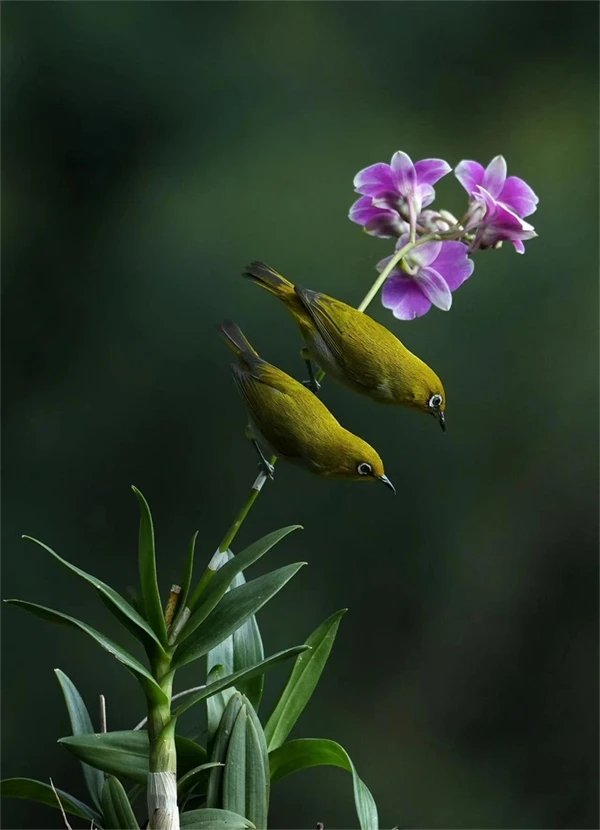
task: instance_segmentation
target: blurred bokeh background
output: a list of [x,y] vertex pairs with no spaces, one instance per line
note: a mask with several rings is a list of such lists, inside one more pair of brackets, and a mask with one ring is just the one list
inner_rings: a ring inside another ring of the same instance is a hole
[[[345,424],[377,446],[399,491],[395,500],[384,488],[325,482],[282,464],[242,530],[238,546],[293,521],[306,526],[253,571],[304,558],[310,564],[259,616],[267,653],[300,642],[327,614],[348,605],[328,670],[295,735],[333,737],[347,748],[378,802],[383,827],[456,828],[596,828],[597,818],[597,5],[592,3],[9,3],[3,7],[4,593],[58,607],[120,637],[97,597],[19,535],[28,532],[121,590],[135,582],[137,507],[128,485],[138,484],[154,508],[163,590],[180,577],[187,539],[199,528],[201,563],[211,555],[255,476],[255,456],[243,437],[244,413],[228,373],[229,356],[213,327],[223,316],[238,320],[263,354],[300,376],[297,331],[278,303],[238,276],[249,259],[263,258],[300,283],[357,303],[391,244],[368,237],[347,220],[354,172],[403,148],[414,158],[489,159],[498,152],[538,192],[537,238],[520,257],[510,247],[477,256],[475,275],[455,294],[453,310],[400,324],[376,302],[371,312],[437,369],[449,391],[448,432],[444,435],[429,417],[377,406],[327,382],[323,398]],[[93,710],[99,691],[108,697],[109,728],[130,728],[142,715],[136,683],[103,652],[77,635],[8,608],[3,615],[3,775],[52,776],[57,786],[83,794],[79,766],[55,741],[69,729],[53,667],[61,667],[78,685]],[[336,769],[322,769],[281,782],[273,791],[272,827],[355,827],[350,777]],[[5,803],[3,827],[62,827],[59,813],[20,802]],[[464,192],[450,176],[438,186],[438,205],[459,212]],[[286,667],[268,677],[265,712],[284,682]],[[181,685],[203,682],[198,670],[181,679]]]

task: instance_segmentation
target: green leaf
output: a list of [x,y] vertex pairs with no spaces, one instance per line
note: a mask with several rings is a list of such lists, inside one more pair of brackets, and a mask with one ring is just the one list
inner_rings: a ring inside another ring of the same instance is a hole
[[195,767],[190,770],[177,781],[178,796],[184,795],[196,784],[195,780],[201,773],[217,767],[223,766],[223,764],[219,762],[208,762]]
[[172,666],[178,668],[203,656],[236,630],[248,617],[255,613],[269,601],[297,572],[305,563],[294,563],[266,574],[227,593],[199,630],[185,640],[176,650]]
[[[247,698],[242,697],[232,729],[228,728],[230,717],[219,735],[219,744],[227,743],[225,762],[225,766],[222,772],[222,804],[224,808],[245,816],[259,828],[267,828],[270,782],[268,754],[263,731],[257,716]],[[215,794],[211,792],[211,802]]]
[[[54,669],[55,673],[61,687],[70,720],[73,735],[77,735],[94,733],[94,729],[87,709],[76,687],[67,675],[59,669]],[[104,781],[102,773],[86,764],[82,763],[83,772],[88,790],[96,806],[101,809],[102,792]]]
[[[253,665],[264,659],[264,650],[256,618],[253,614],[242,626],[208,653],[207,658],[207,682]],[[207,742],[210,746],[226,705],[233,691],[230,689],[207,699]],[[260,675],[238,685],[239,691],[247,696],[255,709],[260,705],[264,683],[264,675]],[[230,588],[234,588],[245,583],[244,575],[240,572],[233,579]],[[233,553],[229,551],[229,556],[233,558]],[[219,668],[219,674],[214,672]]]
[[180,827],[189,830],[256,830],[255,825],[242,816],[227,810],[211,808],[205,808],[182,813],[180,816]]
[[224,808],[246,816],[246,742],[247,732],[246,728],[247,716],[246,704],[242,702],[239,710],[228,742],[225,765],[223,772],[222,787],[222,804]]
[[120,646],[87,624],[73,617],[37,604],[15,599],[9,599],[4,602],[27,610],[43,619],[56,623],[66,625],[82,631],[96,641],[99,645],[127,667],[140,681],[144,690],[153,702],[164,704],[168,702],[168,698],[149,672],[139,661],[127,652]]
[[190,738],[185,737],[180,735],[176,735],[175,740],[177,755],[177,762],[178,774],[183,776],[190,771],[206,763],[208,759],[205,748]]
[[282,539],[296,529],[301,529],[301,525],[292,525],[273,532],[255,542],[234,557],[216,572],[202,596],[202,600],[187,622],[182,631],[179,639],[180,643],[191,634],[204,620],[216,606],[229,588],[234,577],[258,560]]
[[105,830],[139,830],[139,825],[137,822],[126,793],[120,781],[112,775],[108,775],[105,781],[102,794],[102,799],[104,823]]
[[192,537],[189,547],[187,561],[181,588],[179,606],[179,610],[172,624],[170,631],[174,630],[181,616],[184,612],[187,604],[193,572],[195,553],[195,547],[198,534],[197,530]]
[[154,532],[152,518],[149,506],[142,493],[133,485],[132,490],[138,499],[140,507],[140,516],[138,558],[142,602],[147,620],[162,644],[167,644],[167,634],[157,578]]
[[139,639],[145,642],[145,636],[140,636],[140,632],[150,637],[162,648],[161,644],[153,630],[133,606],[111,587],[95,577],[65,560],[46,544],[33,537],[24,535],[23,539],[31,541],[43,548],[68,569],[79,576],[94,587],[98,592],[111,612]]
[[325,620],[307,639],[306,644],[312,647],[310,651],[301,655],[297,658],[286,686],[276,706],[265,727],[265,733],[269,752],[283,744],[312,696],[328,658],[342,617],[348,609],[342,609]]
[[209,777],[206,800],[207,807],[215,807],[222,803],[222,785],[229,741],[235,723],[242,706],[242,695],[238,692],[234,692],[226,707],[215,735],[211,756],[211,761],[221,765],[212,770]]
[[70,736],[59,739],[58,743],[64,746],[78,758],[96,768],[113,775],[129,779],[145,785],[149,769],[149,745],[147,732],[141,731],[119,731],[80,736]]
[[364,783],[359,777],[353,764],[347,752],[340,745],[333,741],[325,739],[297,739],[284,744],[270,753],[269,758],[270,764],[271,780],[275,781],[292,773],[315,766],[330,765],[339,767],[351,773],[353,778],[354,797],[357,814],[360,824],[361,830],[378,830],[378,820],[377,809],[372,795]]
[[[0,798],[17,798],[37,802],[56,809],[60,809],[55,795],[50,785],[33,779],[25,778],[13,778],[0,781]],[[100,826],[102,821],[101,816],[93,809],[81,801],[60,789],[55,788],[66,813],[94,822]]]
[[[58,742],[63,745],[78,758],[96,768],[113,775],[126,778],[145,785],[149,769],[149,745],[147,732],[140,730],[128,730],[60,738]],[[175,739],[179,771],[182,774],[206,761],[206,753],[203,747],[188,738],[177,735]]]
[[[225,710],[232,696],[236,693],[236,688],[232,686],[222,691],[217,693],[206,699],[207,711],[207,746],[210,751],[218,728]],[[207,677],[207,685],[228,676],[233,671],[228,667],[233,663],[233,659],[226,659],[227,644],[232,645],[232,639],[230,636],[223,644],[222,655],[227,661],[227,669],[221,664],[212,666]],[[220,647],[209,652],[210,655],[214,654]]]
[[245,697],[248,717],[246,727],[246,809],[243,813],[258,827],[267,828],[270,790],[270,776],[267,746],[263,728],[250,702]]
[[266,672],[272,665],[295,656],[309,647],[304,645],[290,648],[277,653],[255,665],[217,680],[209,684],[202,690],[189,696],[182,704],[174,710],[173,716],[178,717],[193,706],[214,694],[234,685],[241,680],[246,680]]

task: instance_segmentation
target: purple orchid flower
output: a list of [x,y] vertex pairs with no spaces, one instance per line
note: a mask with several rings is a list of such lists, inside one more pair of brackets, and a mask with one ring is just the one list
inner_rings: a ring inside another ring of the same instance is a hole
[[470,197],[469,211],[465,226],[466,230],[475,230],[475,239],[470,249],[494,247],[503,241],[510,241],[518,253],[524,253],[524,241],[533,238],[537,235],[532,225],[524,221],[524,217],[528,216],[536,210],[539,198],[523,179],[515,176],[507,177],[507,165],[503,156],[499,155],[494,157],[485,169],[478,162],[471,160],[463,160],[456,166],[455,175]]
[[399,151],[392,156],[391,164],[377,163],[365,168],[357,173],[354,179],[355,190],[363,196],[350,207],[349,218],[353,221],[362,225],[368,233],[385,238],[402,235],[410,229],[414,231],[417,219],[422,209],[432,203],[435,197],[434,184],[452,169],[446,161],[439,159],[425,159],[414,163],[406,153]]
[[[474,263],[468,256],[468,246],[458,241],[430,241],[414,247],[403,259],[402,264],[393,270],[383,286],[382,301],[384,307],[392,310],[394,316],[403,320],[410,320],[428,313],[432,305],[446,311],[450,309],[452,302],[452,294],[473,273]],[[392,258],[388,256],[376,265],[380,273]],[[408,242],[408,234],[397,241],[397,251]]]

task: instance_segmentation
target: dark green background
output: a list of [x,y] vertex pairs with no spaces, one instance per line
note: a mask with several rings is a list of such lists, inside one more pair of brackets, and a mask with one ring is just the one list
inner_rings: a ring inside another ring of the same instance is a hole
[[[369,238],[347,220],[354,172],[403,148],[414,158],[488,159],[502,152],[512,173],[525,177],[541,198],[533,221],[539,234],[521,258],[510,248],[478,255],[475,274],[457,293],[452,311],[401,324],[375,302],[371,311],[440,372],[448,393],[448,432],[444,436],[430,418],[373,404],[327,382],[323,398],[342,421],[377,447],[399,492],[395,499],[383,487],[327,482],[281,464],[240,535],[240,545],[289,522],[306,525],[254,571],[304,558],[310,564],[259,617],[268,653],[301,641],[327,614],[348,605],[331,662],[296,735],[333,737],[345,745],[378,801],[383,827],[490,828],[597,828],[597,336],[597,5],[593,3],[12,3],[3,8],[4,432],[4,596],[23,597],[71,612],[119,636],[91,591],[18,536],[27,531],[121,590],[135,581],[136,505],[128,485],[139,485],[154,508],[163,590],[179,578],[187,540],[198,527],[200,562],[210,557],[255,476],[255,459],[241,432],[246,418],[228,373],[229,356],[213,327],[223,316],[238,320],[264,356],[300,376],[297,332],[279,304],[238,276],[248,260],[262,258],[300,283],[357,303],[374,278],[374,263],[390,251],[390,242]],[[142,702],[135,683],[116,663],[79,636],[9,609],[4,612],[4,775],[31,775],[81,793],[78,764],[54,742],[69,729],[52,667],[59,666],[78,684],[93,710],[98,691],[107,695],[110,728],[129,728],[142,716]],[[272,827],[354,827],[350,778],[329,768],[286,780],[273,790]],[[61,827],[60,815],[16,801],[5,804],[4,827]],[[438,205],[461,211],[465,194],[451,176],[438,186]],[[283,668],[269,677],[268,708],[286,675]],[[203,682],[199,667],[180,686]]]

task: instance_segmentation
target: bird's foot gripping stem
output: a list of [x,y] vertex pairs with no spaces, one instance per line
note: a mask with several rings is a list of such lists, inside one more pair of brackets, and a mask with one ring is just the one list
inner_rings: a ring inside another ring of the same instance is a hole
[[259,456],[259,467],[262,473],[269,478],[274,480],[274,473],[275,469],[274,465],[270,463],[264,454],[257,441],[252,437],[252,443],[256,450]]
[[314,394],[318,394],[321,388],[321,383],[317,379],[313,367],[311,360],[303,356],[308,372],[309,376],[308,380],[303,381],[303,384],[309,388]]

